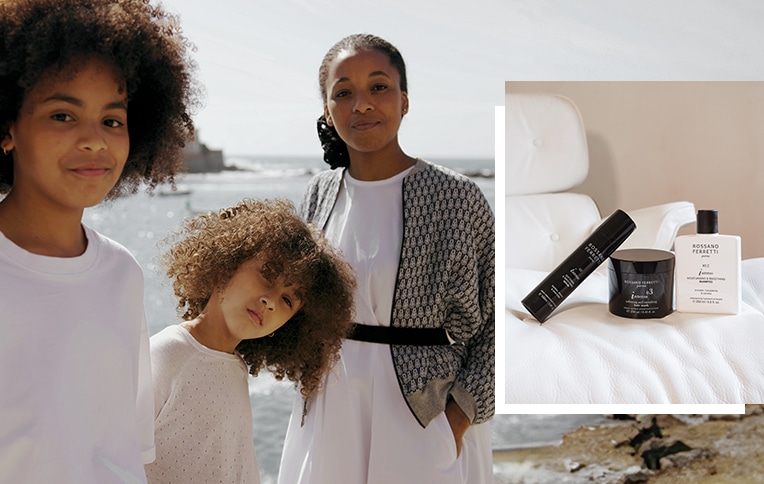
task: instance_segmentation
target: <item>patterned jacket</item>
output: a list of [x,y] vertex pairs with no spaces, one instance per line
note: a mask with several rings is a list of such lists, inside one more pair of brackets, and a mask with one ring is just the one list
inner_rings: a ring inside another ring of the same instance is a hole
[[[494,346],[495,298],[495,236],[494,217],[487,201],[478,187],[465,176],[420,159],[403,181],[403,237],[400,261],[394,296],[391,326],[424,328],[443,327],[457,343],[450,346],[391,346],[393,361],[401,391],[418,422],[424,427],[435,417],[444,411],[449,394],[474,424],[489,420],[494,412],[495,357]],[[304,219],[323,229],[336,202],[344,169],[335,169],[319,173],[311,180],[301,205],[301,213]]]

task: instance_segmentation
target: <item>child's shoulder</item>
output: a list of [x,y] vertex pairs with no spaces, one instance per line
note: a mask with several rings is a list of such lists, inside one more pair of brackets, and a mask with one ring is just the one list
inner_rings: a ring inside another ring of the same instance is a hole
[[215,354],[220,353],[214,350],[210,350],[194,339],[190,332],[180,324],[171,324],[150,337],[150,347],[152,360],[156,357],[178,362],[181,362],[197,358],[202,355],[213,353]]
[[140,267],[136,259],[128,249],[118,242],[104,235],[89,227],[83,225],[89,244],[93,244],[97,250],[100,257],[128,266],[133,266],[140,271]]
[[[179,324],[171,324],[150,337],[150,346],[152,374],[156,381],[167,383],[183,375],[192,375],[201,367],[207,367],[210,361],[228,360],[239,366],[246,375],[246,366],[240,357],[207,348],[197,341],[191,335],[188,330]],[[216,368],[231,368],[227,365],[216,365]]]
[[155,373],[159,372],[163,369],[170,373],[175,373],[186,364],[187,361],[192,358],[195,352],[189,340],[189,335],[187,331],[179,325],[173,324],[163,329],[150,337],[150,349],[152,366]]
[[114,278],[115,274],[128,278],[132,284],[137,284],[142,286],[144,283],[144,275],[141,267],[136,259],[130,251],[118,242],[88,227],[83,225],[89,244],[88,251],[93,250],[98,270],[94,273],[104,277]]
[[188,342],[186,334],[188,332],[178,324],[171,324],[150,337],[150,341],[152,353],[156,351],[177,348],[184,348],[188,347]]

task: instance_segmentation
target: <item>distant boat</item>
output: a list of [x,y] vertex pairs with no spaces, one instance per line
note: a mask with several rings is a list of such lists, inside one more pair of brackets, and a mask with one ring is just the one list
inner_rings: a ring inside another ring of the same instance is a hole
[[163,186],[157,190],[158,195],[163,196],[178,196],[187,195],[191,194],[191,190],[189,187],[178,185],[174,189],[170,186]]

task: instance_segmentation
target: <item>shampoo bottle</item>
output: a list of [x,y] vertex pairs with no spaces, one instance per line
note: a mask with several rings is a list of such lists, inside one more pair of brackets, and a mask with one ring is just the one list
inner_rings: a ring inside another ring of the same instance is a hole
[[733,314],[740,312],[741,302],[741,240],[739,236],[718,234],[718,212],[714,210],[699,210],[697,214],[697,235],[678,236],[675,241],[676,311],[685,312]]

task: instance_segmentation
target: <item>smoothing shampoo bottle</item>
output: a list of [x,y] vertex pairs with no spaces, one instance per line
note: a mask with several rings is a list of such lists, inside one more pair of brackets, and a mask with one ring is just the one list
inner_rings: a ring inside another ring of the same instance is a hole
[[678,236],[675,241],[676,311],[683,312],[737,314],[741,307],[741,240],[739,236],[718,234],[718,212],[714,210],[699,210],[697,214],[697,235]]

